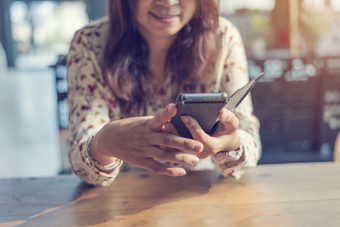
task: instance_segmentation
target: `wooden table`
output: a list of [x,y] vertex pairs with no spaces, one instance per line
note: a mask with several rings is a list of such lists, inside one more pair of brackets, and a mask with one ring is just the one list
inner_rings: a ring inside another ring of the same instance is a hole
[[184,177],[174,178],[158,175],[148,172],[139,172],[121,173],[111,187],[92,187],[83,183],[76,176],[60,176],[52,178],[20,179],[6,179],[0,180],[0,226],[60,226],[201,226],[315,226],[340,226],[340,163],[307,163],[303,164],[288,164],[262,165],[250,170],[239,180],[221,178],[216,171],[207,171],[191,173]]

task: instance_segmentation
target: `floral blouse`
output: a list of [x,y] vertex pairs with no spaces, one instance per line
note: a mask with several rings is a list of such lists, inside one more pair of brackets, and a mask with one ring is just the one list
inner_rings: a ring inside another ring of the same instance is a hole
[[[114,95],[104,77],[102,68],[104,52],[109,26],[107,18],[94,22],[77,31],[71,43],[67,61],[68,73],[68,96],[67,101],[70,115],[69,128],[71,135],[71,141],[69,157],[72,168],[72,172],[88,183],[96,185],[109,186],[120,172],[138,168],[119,160],[111,171],[107,172],[100,171],[89,155],[89,145],[93,137],[103,126],[111,121],[120,119],[120,108]],[[219,27],[216,33],[218,47],[215,66],[205,81],[197,87],[197,92],[225,92],[230,95],[249,81],[245,51],[241,37],[237,29],[226,19],[221,17],[219,21]],[[182,166],[189,171],[218,169],[223,176],[239,178],[248,167],[256,166],[261,154],[261,145],[259,135],[259,123],[253,112],[251,97],[248,95],[236,109],[234,113],[239,118],[239,127],[238,132],[241,139],[241,146],[237,151],[221,152],[201,160],[196,166]],[[170,78],[167,78],[160,93],[153,96],[147,102],[147,115],[153,115],[161,108],[174,101],[171,93]]]

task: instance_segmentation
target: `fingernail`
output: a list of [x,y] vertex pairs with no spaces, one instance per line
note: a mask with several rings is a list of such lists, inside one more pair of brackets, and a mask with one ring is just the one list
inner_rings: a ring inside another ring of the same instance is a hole
[[184,169],[180,169],[177,173],[178,176],[182,176],[186,175],[186,171]]
[[229,114],[227,111],[221,111],[220,114],[220,118],[226,121],[228,120]]
[[182,121],[186,124],[190,123],[190,119],[186,116],[181,116]]
[[195,156],[192,156],[190,159],[190,161],[192,165],[196,165],[199,161],[199,158]]
[[167,109],[167,111],[171,114],[173,114],[175,110],[173,105],[168,105],[166,109]]
[[194,145],[194,150],[197,152],[201,152],[203,149],[203,145],[201,144],[198,144]]

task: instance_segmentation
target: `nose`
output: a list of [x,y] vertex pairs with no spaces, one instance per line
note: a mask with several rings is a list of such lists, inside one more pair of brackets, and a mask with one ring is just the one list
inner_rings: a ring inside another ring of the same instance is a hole
[[179,4],[179,0],[155,0],[156,4],[162,5],[166,7],[170,7],[174,5]]

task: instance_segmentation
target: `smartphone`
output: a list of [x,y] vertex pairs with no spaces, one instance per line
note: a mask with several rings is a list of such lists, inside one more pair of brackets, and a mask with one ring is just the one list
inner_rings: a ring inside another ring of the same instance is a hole
[[212,135],[216,131],[218,123],[218,116],[221,110],[225,105],[227,103],[228,97],[226,93],[184,93],[179,95],[178,96],[176,102],[177,110],[177,114],[171,119],[171,123],[173,124],[180,136],[188,138],[192,138],[190,131],[187,128],[182,121],[180,117],[184,115],[188,115],[196,119],[201,127],[207,134]]

